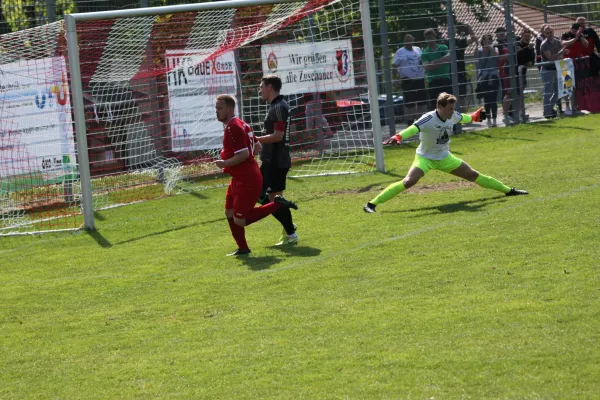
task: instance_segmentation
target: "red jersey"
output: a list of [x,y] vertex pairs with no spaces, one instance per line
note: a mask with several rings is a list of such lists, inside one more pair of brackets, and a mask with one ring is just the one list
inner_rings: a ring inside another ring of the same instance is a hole
[[[593,37],[590,36],[585,38],[588,42],[588,46],[586,48],[580,40],[575,41],[569,48],[568,46],[569,53],[564,58],[578,58],[582,57],[587,56],[594,52],[595,45]],[[570,32],[566,32],[562,38],[563,42],[573,39],[575,37]]]
[[236,154],[247,149],[250,155],[246,160],[239,164],[225,168],[224,172],[234,176],[244,176],[249,174],[253,174],[258,167],[254,157],[254,146],[257,141],[250,126],[239,118],[233,117],[227,124],[224,129],[223,148],[220,153],[221,160],[226,160],[231,158]]
[[586,49],[580,41],[577,41],[574,43],[569,47],[568,46],[569,53],[564,57],[567,58],[579,58],[584,56],[584,52]]
[[594,37],[590,36],[589,36],[585,38],[588,42],[588,46],[586,49],[584,46],[584,49],[582,53],[582,56],[590,56],[593,52],[594,54],[595,46],[595,41]]

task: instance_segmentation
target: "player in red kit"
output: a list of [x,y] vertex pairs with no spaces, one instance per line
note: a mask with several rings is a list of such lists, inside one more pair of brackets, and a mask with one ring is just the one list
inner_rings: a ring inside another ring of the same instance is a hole
[[235,105],[235,99],[228,95],[218,95],[216,103],[216,118],[225,125],[223,141],[223,148],[220,153],[221,160],[215,160],[215,165],[231,175],[232,179],[226,192],[225,211],[233,237],[238,245],[238,249],[229,255],[234,256],[247,255],[251,253],[245,238],[245,227],[277,211],[283,207],[297,209],[296,205],[281,196],[276,196],[273,201],[259,207],[254,207],[260,197],[262,189],[262,176],[257,163],[254,158],[255,150],[260,148],[260,144],[254,135],[250,126],[234,115]]

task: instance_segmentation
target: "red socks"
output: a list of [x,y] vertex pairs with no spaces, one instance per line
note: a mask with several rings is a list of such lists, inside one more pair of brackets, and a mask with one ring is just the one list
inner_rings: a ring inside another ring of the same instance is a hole
[[[249,225],[260,220],[281,209],[282,205],[273,201],[262,206],[253,208],[246,216],[246,225]],[[245,236],[245,228],[239,226],[235,223],[233,218],[227,218],[232,235],[240,250],[248,250],[249,248]]]
[[271,202],[262,206],[254,208],[247,213],[246,218],[246,226],[258,221],[279,210],[283,206],[279,203]]
[[245,228],[237,225],[232,218],[227,218],[232,235],[240,250],[248,250],[249,248],[246,241],[245,234]]

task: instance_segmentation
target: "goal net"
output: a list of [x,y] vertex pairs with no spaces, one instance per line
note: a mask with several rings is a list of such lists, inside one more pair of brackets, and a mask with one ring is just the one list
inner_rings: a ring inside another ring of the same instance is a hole
[[[81,191],[79,172],[89,167],[94,210],[161,197],[195,185],[211,187],[227,180],[213,164],[222,146],[223,127],[214,114],[215,97],[222,93],[236,96],[239,114],[260,136],[268,107],[257,94],[261,77],[276,73],[283,81],[282,92],[290,106],[289,133],[293,164],[291,177],[346,173],[373,169],[375,158],[367,86],[365,54],[358,1],[313,0],[182,12],[170,6],[169,13],[128,17],[113,11],[76,23],[86,136],[80,136],[73,122],[77,107],[71,96],[73,73],[69,67],[65,26],[63,22],[0,37],[0,183],[0,233],[76,228],[81,225],[80,205]],[[80,138],[78,145],[86,144],[88,165],[81,165],[75,138]]]

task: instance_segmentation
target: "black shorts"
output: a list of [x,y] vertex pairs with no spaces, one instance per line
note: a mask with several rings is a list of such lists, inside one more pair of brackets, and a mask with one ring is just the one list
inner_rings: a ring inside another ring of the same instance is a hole
[[421,79],[403,79],[401,84],[403,92],[403,102],[405,106],[410,106],[410,107],[424,103],[426,104],[429,100],[427,91],[425,87],[425,78]]
[[466,72],[459,72],[457,76],[458,78],[458,87],[460,95],[462,96],[466,95],[467,91],[467,81]]
[[428,90],[432,110],[437,108],[437,99],[440,93],[444,92],[452,94],[452,82],[450,78],[437,78],[429,82],[429,86]]
[[272,165],[263,163],[260,168],[263,178],[263,193],[270,193],[283,192],[286,187],[286,179],[289,168],[279,168]]

